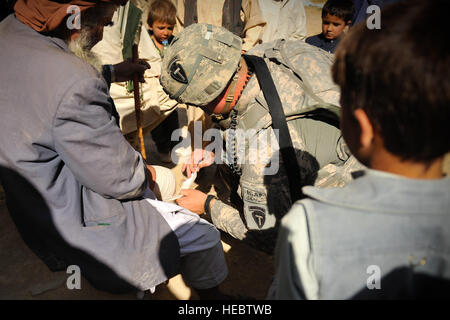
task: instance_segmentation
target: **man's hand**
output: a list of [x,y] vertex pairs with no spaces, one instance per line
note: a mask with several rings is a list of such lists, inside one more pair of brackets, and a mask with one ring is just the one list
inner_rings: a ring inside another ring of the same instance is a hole
[[129,60],[126,60],[118,64],[114,65],[115,81],[118,82],[125,82],[123,81],[133,80],[136,73],[138,74],[139,81],[143,83],[145,82],[144,76],[144,72],[148,69],[150,69],[150,65],[143,59],[139,59],[138,63],[134,63]]
[[195,213],[199,214],[199,215],[204,213],[204,207],[207,196],[206,194],[198,190],[190,189],[182,189],[179,193],[184,196],[176,200],[177,204]]
[[149,188],[153,191],[154,191],[156,180],[156,172],[154,168],[150,165],[146,164],[147,174],[149,184]]
[[195,172],[198,172],[201,168],[209,166],[214,163],[215,155],[214,153],[210,151],[206,151],[202,149],[195,149],[192,153],[189,161],[183,164],[182,168],[182,172],[186,170],[187,177],[190,178],[191,174]]

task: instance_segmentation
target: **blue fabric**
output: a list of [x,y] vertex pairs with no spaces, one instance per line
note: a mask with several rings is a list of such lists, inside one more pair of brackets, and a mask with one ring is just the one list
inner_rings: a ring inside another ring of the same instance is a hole
[[326,39],[323,35],[322,33],[317,35],[306,38],[305,42],[309,44],[317,47],[330,53],[334,53],[338,44],[340,40],[340,37],[336,39],[330,40]]
[[[372,5],[376,5],[380,7],[381,9],[386,5],[400,1],[401,0],[352,0],[354,1],[355,11],[352,21],[351,26],[363,21],[367,18],[367,8]],[[405,1],[407,0],[402,0]]]
[[[319,299],[373,298],[404,298],[433,297],[439,293],[430,291],[430,286],[448,285],[450,280],[450,181],[449,177],[436,180],[411,179],[379,171],[367,170],[363,175],[343,188],[334,188],[320,189],[306,186],[303,190],[311,199],[301,201],[306,212],[311,250],[313,254],[315,273],[320,280],[319,291]],[[379,267],[381,271],[381,290],[369,290],[367,286],[371,266]]]

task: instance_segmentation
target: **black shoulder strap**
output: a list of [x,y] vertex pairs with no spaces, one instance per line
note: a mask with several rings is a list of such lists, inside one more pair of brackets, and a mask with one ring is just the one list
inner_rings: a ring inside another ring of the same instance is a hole
[[279,130],[279,135],[278,140],[280,151],[285,167],[289,182],[292,203],[304,197],[301,188],[301,181],[300,170],[295,153],[290,135],[281,101],[269,70],[263,58],[251,55],[244,55],[245,59],[254,69],[260,86],[263,92],[266,101],[269,107],[269,111],[272,118],[272,127]]

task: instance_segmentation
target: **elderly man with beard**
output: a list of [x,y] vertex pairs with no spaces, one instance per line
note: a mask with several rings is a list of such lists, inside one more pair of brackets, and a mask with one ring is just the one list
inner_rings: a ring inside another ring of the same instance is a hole
[[[109,24],[117,5],[123,5],[127,0],[72,0],[18,0],[15,6],[15,15],[8,16],[0,25],[0,60],[2,64],[0,96],[0,179],[5,190],[8,209],[24,241],[53,270],[64,270],[69,265],[78,265],[83,276],[99,289],[117,293],[130,291],[151,289],[180,272],[186,283],[197,291],[200,297],[214,298],[223,297],[217,287],[228,274],[218,231],[210,224],[189,211],[175,205],[158,201],[155,196],[159,176],[124,139],[114,116],[115,112],[106,81],[94,67],[96,58],[88,50],[102,38],[103,26]],[[72,4],[81,10],[81,29],[68,28]]]

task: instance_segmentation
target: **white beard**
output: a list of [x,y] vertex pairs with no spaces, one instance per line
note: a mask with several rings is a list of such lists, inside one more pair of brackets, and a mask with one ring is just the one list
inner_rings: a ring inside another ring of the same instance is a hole
[[95,53],[91,51],[92,45],[92,39],[91,32],[87,29],[81,29],[80,36],[73,40],[68,43],[69,50],[82,60],[91,65],[97,70],[101,73],[102,71],[102,64],[99,58]]

